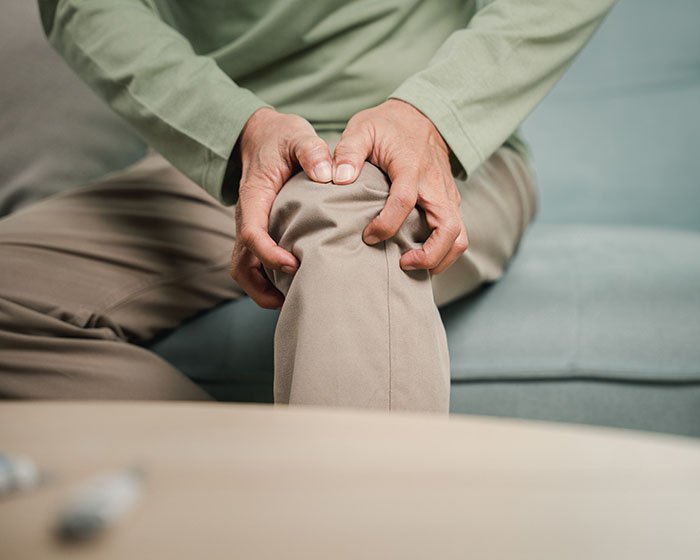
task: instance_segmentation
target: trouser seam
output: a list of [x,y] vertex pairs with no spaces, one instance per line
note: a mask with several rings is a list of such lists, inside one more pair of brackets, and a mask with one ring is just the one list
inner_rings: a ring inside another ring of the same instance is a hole
[[386,293],[387,315],[388,345],[388,383],[389,387],[388,394],[388,407],[391,412],[392,409],[392,353],[393,351],[392,340],[391,304],[390,274],[391,274],[389,262],[389,252],[387,248],[387,243],[386,239],[383,243],[383,251],[385,256],[386,274]]

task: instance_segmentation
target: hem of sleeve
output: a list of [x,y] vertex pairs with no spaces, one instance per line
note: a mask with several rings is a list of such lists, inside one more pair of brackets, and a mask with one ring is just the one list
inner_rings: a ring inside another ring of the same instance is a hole
[[482,152],[467,131],[466,126],[462,123],[456,110],[441,94],[433,85],[420,79],[410,79],[398,87],[389,97],[407,102],[413,106],[430,119],[442,136],[464,172],[469,176],[482,164],[485,159]]

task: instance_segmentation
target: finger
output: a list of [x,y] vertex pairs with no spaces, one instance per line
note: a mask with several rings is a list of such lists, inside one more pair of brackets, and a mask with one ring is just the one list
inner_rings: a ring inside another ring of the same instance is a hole
[[241,286],[251,298],[261,307],[268,309],[277,309],[282,307],[285,299],[283,294],[276,288],[262,272],[259,267],[249,269],[243,273]]
[[405,270],[426,269],[433,269],[443,260],[454,244],[462,229],[461,221],[451,217],[436,220],[439,225],[435,227],[430,235],[421,248],[410,250],[403,254],[400,260],[400,267]]
[[275,243],[268,233],[269,216],[272,205],[277,194],[273,189],[263,188],[247,188],[241,190],[240,198],[238,203],[241,207],[240,215],[242,220],[239,234],[241,243],[253,253],[268,269],[281,270],[291,274],[297,269],[299,264],[295,256]]
[[416,205],[417,196],[416,181],[399,178],[392,183],[388,197],[382,210],[368,225],[363,232],[363,238],[365,242],[371,245],[393,237],[398,231]]
[[434,274],[439,274],[445,271],[454,264],[457,260],[468,248],[469,244],[466,230],[463,230],[457,238],[453,246],[443,260],[435,267],[430,271]]
[[305,135],[295,139],[291,146],[291,153],[293,160],[297,161],[309,178],[316,182],[325,183],[331,182],[332,178],[332,160],[328,146],[324,140],[319,137],[315,134]]
[[334,149],[333,164],[333,182],[337,184],[348,184],[353,182],[357,179],[364,164],[372,152],[372,139],[371,135],[366,127],[362,125],[353,125],[351,121],[342,136],[339,142]]
[[266,268],[273,270],[281,270],[292,275],[298,268],[299,264],[295,256],[275,243],[268,233],[266,229],[256,228],[241,229],[241,240],[248,249],[259,258]]
[[260,267],[260,261],[249,252],[247,256],[239,260],[235,260],[232,264],[231,274],[234,279],[245,292],[261,307],[269,309],[276,309],[281,307],[284,302],[284,296],[270,281],[266,275],[264,275]]

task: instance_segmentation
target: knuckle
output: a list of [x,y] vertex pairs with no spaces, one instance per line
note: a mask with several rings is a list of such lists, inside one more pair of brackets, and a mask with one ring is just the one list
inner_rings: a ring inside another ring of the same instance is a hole
[[468,249],[468,241],[465,239],[458,239],[455,243],[454,247],[457,252],[462,253]]
[[438,211],[443,212],[448,205],[442,192],[435,189],[421,189],[418,193],[418,201],[423,205],[429,206]]
[[361,127],[355,127],[352,131],[346,130],[341,137],[340,142],[335,146],[334,155],[336,161],[353,160],[361,157],[361,152],[369,147],[371,140]]
[[229,273],[232,279],[239,283],[242,276],[242,272],[240,263],[239,259],[232,259],[229,268]]
[[461,224],[456,220],[452,219],[445,222],[444,226],[445,230],[448,234],[454,238],[458,237],[462,230]]
[[337,145],[334,152],[334,156],[336,161],[340,163],[347,162],[352,162],[359,157],[357,154],[358,150],[354,143],[350,140],[346,140],[346,141]]
[[310,159],[324,159],[325,155],[325,142],[316,136],[311,136],[311,135],[301,140],[299,148],[301,153]]
[[440,255],[437,254],[434,247],[429,249],[425,248],[422,253],[417,259],[419,266],[429,269],[435,268],[439,264],[441,260]]
[[431,269],[435,268],[439,264],[441,259],[438,258],[440,257],[432,256],[428,256],[425,261],[425,265],[427,269]]
[[[239,184],[239,193],[244,193],[247,191],[251,190],[253,187],[252,183],[246,179],[242,179]],[[239,214],[242,210],[241,206],[239,204],[237,208],[241,208],[241,210],[238,210]]]
[[394,197],[394,204],[402,210],[406,211],[410,211],[416,204],[416,200],[411,193],[405,192],[399,192]]
[[399,227],[385,220],[378,220],[374,225],[374,232],[382,238],[387,238],[395,234]]
[[417,183],[419,181],[429,183],[435,180],[434,174],[429,170],[425,171],[425,162],[421,157],[412,150],[408,149],[396,153],[396,157],[401,161],[406,172],[412,176]]
[[250,247],[254,244],[257,237],[256,231],[249,227],[244,226],[241,230],[240,235],[241,241],[246,247]]

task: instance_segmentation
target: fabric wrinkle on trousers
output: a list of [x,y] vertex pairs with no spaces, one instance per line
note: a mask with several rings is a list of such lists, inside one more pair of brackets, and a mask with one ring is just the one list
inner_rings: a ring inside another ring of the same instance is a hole
[[[175,328],[190,317],[223,302],[246,295],[227,274],[235,232],[234,215],[155,152],[150,152],[141,162],[86,186],[54,196],[0,219],[0,396],[38,398],[207,399],[209,395],[169,364],[142,346],[157,334]],[[516,151],[503,146],[466,181],[458,183],[462,196],[462,210],[471,246],[445,273],[431,277],[428,271],[403,272],[398,263],[402,251],[419,246],[429,233],[421,212],[416,208],[395,237],[373,247],[363,243],[361,230],[382,209],[390,187],[383,173],[368,163],[357,182],[344,186],[316,184],[299,172],[281,190],[271,213],[270,234],[300,259],[300,268],[293,277],[277,271],[266,271],[286,297],[275,335],[275,402],[447,412],[449,404],[449,357],[444,330],[437,308],[474,290],[479,285],[500,277],[536,210],[537,198],[533,171]]]

